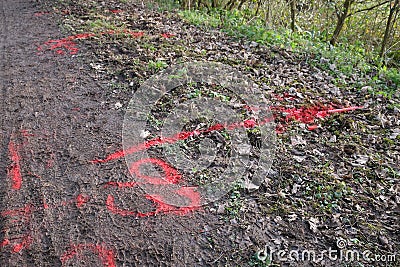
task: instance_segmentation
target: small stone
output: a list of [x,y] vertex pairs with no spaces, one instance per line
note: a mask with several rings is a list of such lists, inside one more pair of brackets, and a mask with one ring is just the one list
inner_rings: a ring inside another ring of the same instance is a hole
[[120,102],[116,102],[118,103],[115,103],[115,108],[118,109],[122,108],[123,106]]

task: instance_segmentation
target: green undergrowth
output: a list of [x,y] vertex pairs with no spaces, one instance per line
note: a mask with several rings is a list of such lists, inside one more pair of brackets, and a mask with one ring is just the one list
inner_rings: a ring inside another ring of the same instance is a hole
[[[250,12],[235,10],[231,11],[214,9],[215,10],[180,10],[178,13],[182,19],[191,24],[207,28],[217,28],[231,36],[241,38],[271,47],[276,47],[294,52],[304,59],[310,64],[326,71],[334,77],[338,87],[360,89],[365,86],[369,86],[372,94],[381,94],[389,98],[396,92],[400,86],[400,75],[399,66],[389,68],[384,66],[377,55],[365,49],[363,43],[351,44],[344,39],[334,47],[329,44],[326,40],[326,33],[305,31],[298,29],[297,33],[286,29],[277,29],[269,27],[263,20],[257,17],[249,16]],[[161,8],[172,10],[178,7],[170,0],[161,4]],[[358,81],[353,81],[356,76]]]

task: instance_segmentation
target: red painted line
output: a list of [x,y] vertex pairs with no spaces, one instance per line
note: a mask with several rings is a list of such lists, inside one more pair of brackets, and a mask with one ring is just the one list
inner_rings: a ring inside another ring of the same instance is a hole
[[98,256],[104,267],[115,267],[116,265],[115,260],[115,256],[113,250],[108,249],[104,246],[106,245],[84,244],[80,244],[76,245],[71,245],[69,249],[61,256],[61,261],[64,266],[69,260],[73,258],[83,254],[83,252],[88,251],[88,250],[94,253]]
[[170,38],[176,36],[174,34],[168,33],[162,33],[161,36],[165,38]]
[[21,158],[19,153],[20,147],[17,143],[12,140],[10,140],[8,147],[9,153],[9,157],[12,162],[8,170],[8,177],[11,179],[12,183],[12,189],[17,190],[21,189],[22,181],[21,166],[20,164]]
[[326,111],[329,113],[335,113],[344,112],[351,111],[359,109],[363,109],[365,107],[361,106],[355,106],[353,107],[344,108],[338,109],[333,109]]
[[[352,107],[337,109],[333,109],[332,106],[316,106],[309,107],[294,108],[276,107],[272,107],[271,110],[276,113],[272,118],[266,118],[258,123],[252,119],[237,123],[233,123],[228,125],[216,124],[204,130],[197,130],[189,132],[181,132],[169,137],[159,137],[152,139],[131,147],[126,150],[121,150],[113,153],[102,159],[91,160],[90,162],[95,164],[98,163],[104,163],[110,161],[119,159],[125,156],[149,149],[149,148],[166,144],[172,144],[178,141],[185,140],[191,137],[215,131],[220,131],[224,129],[232,130],[238,128],[250,129],[259,126],[263,125],[276,119],[279,122],[288,123],[293,120],[302,122],[308,124],[314,123],[314,120],[318,118],[324,118],[333,113],[350,111],[363,108],[364,107]],[[278,123],[275,131],[279,134],[284,132],[286,127],[279,123]],[[249,107],[247,105],[246,109],[253,111],[257,111],[259,108]],[[308,129],[312,130],[316,129],[314,125],[310,125]]]
[[251,119],[242,122],[223,125],[224,124],[217,124],[210,127],[204,130],[197,130],[189,132],[180,132],[170,137],[159,137],[146,141],[141,144],[133,146],[124,151],[125,150],[118,151],[111,154],[104,159],[99,159],[91,160],[90,162],[95,164],[98,163],[103,163],[121,158],[127,155],[132,154],[149,149],[149,148],[161,145],[168,144],[172,144],[178,141],[185,140],[193,136],[197,136],[201,134],[205,134],[214,131],[220,131],[224,129],[232,130],[238,128],[243,128],[250,129],[255,127],[260,126],[272,121],[274,119],[272,118],[266,118],[257,123],[257,122]]
[[307,129],[310,131],[314,130],[318,128],[318,125],[308,125]]
[[277,122],[278,122],[276,130],[277,133],[283,133],[285,130],[285,126],[281,123],[286,124],[292,121],[299,121],[306,124],[312,124],[307,126],[309,130],[314,130],[318,128],[318,126],[314,124],[315,120],[327,117],[335,113],[351,111],[364,108],[360,106],[349,107],[345,108],[335,109],[330,105],[326,106],[320,105],[316,105],[311,107],[292,108],[278,107],[272,107],[271,110],[277,113],[275,116]]

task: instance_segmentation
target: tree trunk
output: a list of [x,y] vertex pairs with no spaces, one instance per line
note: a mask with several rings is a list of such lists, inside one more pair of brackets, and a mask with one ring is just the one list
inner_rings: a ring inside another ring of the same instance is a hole
[[291,22],[290,26],[293,33],[295,31],[295,27],[296,13],[296,0],[290,0],[290,8],[291,18]]
[[342,29],[344,25],[345,21],[348,16],[351,5],[353,4],[355,0],[345,0],[343,7],[343,11],[337,11],[337,16],[338,18],[336,26],[333,34],[330,40],[331,45],[335,45]]
[[381,46],[380,52],[379,55],[382,59],[385,53],[385,49],[389,39],[390,34],[394,16],[396,9],[398,9],[400,5],[400,4],[399,0],[395,0],[393,7],[389,4],[390,10],[388,18],[384,35]]
[[225,9],[229,10],[230,12],[233,8],[235,3],[235,0],[231,0],[225,5]]
[[261,5],[263,0],[258,0],[257,2],[256,13],[255,11],[255,16],[258,16],[260,8]]

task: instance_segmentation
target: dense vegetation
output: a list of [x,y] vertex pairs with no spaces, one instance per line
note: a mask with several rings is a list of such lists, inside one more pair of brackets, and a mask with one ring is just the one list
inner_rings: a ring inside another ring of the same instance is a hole
[[356,45],[364,44],[367,51],[373,51],[378,52],[379,56],[388,60],[398,58],[400,46],[400,35],[398,17],[400,13],[400,5],[399,0],[371,0],[367,1],[347,0],[287,0],[283,1],[269,0],[199,0],[195,1],[189,0],[180,0],[181,7],[185,9],[200,9],[204,8],[209,11],[218,10],[232,12],[240,11],[249,22],[256,19],[261,21],[268,28],[289,28],[294,32],[298,32],[303,34],[307,34],[314,38],[329,41],[333,46],[338,42],[349,42]]
[[[400,5],[399,0],[371,0],[367,1],[347,0],[289,0],[283,1],[267,0],[172,0],[168,2],[169,7],[181,9],[180,15],[190,23],[219,28],[234,36],[241,37],[266,45],[277,46],[302,54],[311,64],[315,64],[327,71],[337,78],[337,85],[348,86],[359,88],[366,86],[373,88],[372,93],[382,94],[389,97],[400,87]],[[359,77],[353,83],[344,77]]]

